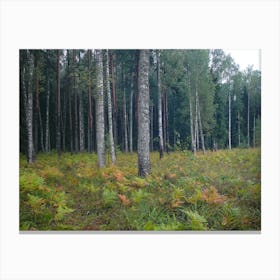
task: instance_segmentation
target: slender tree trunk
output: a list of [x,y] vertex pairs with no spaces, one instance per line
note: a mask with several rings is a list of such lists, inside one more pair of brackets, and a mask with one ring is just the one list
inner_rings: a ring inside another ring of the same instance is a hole
[[87,51],[88,59],[88,152],[92,152],[92,140],[91,142],[92,136],[92,112],[91,107],[92,109],[91,98],[91,77],[90,73],[91,69],[90,70],[91,55],[91,51],[89,50]]
[[166,143],[167,139],[166,134],[166,113],[165,109],[166,111],[165,100],[165,91],[162,91],[162,109],[163,115],[162,113],[163,119],[163,150],[166,151]]
[[[198,119],[198,81],[196,81],[196,91],[195,98],[196,96],[195,101],[195,139],[196,147],[196,151],[199,150],[199,136]],[[197,80],[198,78],[198,73],[197,75]]]
[[39,107],[39,75],[38,70],[39,72],[38,65],[38,55],[37,50],[34,55],[34,61],[35,79],[35,103],[34,122],[34,144],[35,154],[37,154],[38,150],[38,133]]
[[49,78],[47,73],[47,88],[46,105],[46,124],[45,141],[45,146],[46,152],[50,152],[50,148],[49,135],[49,107],[50,91],[50,83]]
[[59,50],[57,50],[57,118],[56,143],[56,147],[59,157],[61,154],[61,126],[60,128],[61,122],[60,124],[61,120],[60,101],[60,57]]
[[255,149],[256,143],[256,120],[255,115],[254,113],[253,124],[253,146]]
[[127,154],[128,150],[128,141],[127,124],[127,111],[126,106],[127,108],[126,103],[126,84],[125,86],[126,82],[126,78],[124,74],[124,83],[123,100],[123,110],[124,126],[124,133],[125,147],[125,151]]
[[133,150],[133,74],[131,74],[131,78],[130,95],[130,99],[129,116],[129,126],[130,124],[129,133],[129,149],[132,154]]
[[239,147],[241,143],[241,139],[240,124],[240,114],[238,110],[238,143]]
[[203,153],[205,153],[205,150],[204,137],[202,124],[200,111],[199,104],[199,100],[198,103],[198,117],[200,130],[199,128],[200,132],[201,140],[201,144]]
[[76,65],[76,54],[74,49],[73,52],[73,67],[74,85],[74,133],[75,137],[74,141],[75,149],[75,153],[79,152],[78,151],[78,115],[77,110],[78,112],[77,105],[77,97],[76,80],[76,75],[75,71]]
[[110,63],[110,72],[112,87],[112,102],[113,122],[113,131],[114,141],[117,146],[118,140],[117,142],[118,137],[117,124],[117,108],[116,95],[115,78],[114,63],[114,59],[112,51],[110,49],[109,53]]
[[164,117],[165,115],[165,127],[166,143],[166,152],[169,153],[169,119],[168,106],[168,102],[167,93],[166,91],[164,97],[165,103],[164,101],[165,105],[165,112]]
[[138,88],[139,97],[138,100],[138,170],[139,176],[145,177],[147,175],[151,172],[150,159],[149,142],[150,138],[149,127],[149,70],[149,50],[140,50],[139,59],[139,65]]
[[228,134],[229,148],[231,151],[231,94],[229,90],[228,100],[229,106],[229,112],[228,110],[229,117],[228,130]]
[[63,104],[62,121],[62,149],[64,153],[66,150],[66,116],[67,112],[66,107],[67,107],[66,104],[66,92],[64,92],[63,95]]
[[42,119],[41,115],[40,104],[39,102],[39,117],[40,133],[40,138],[41,148],[42,152],[45,152],[44,142],[43,138],[44,140],[43,129]]
[[84,124],[84,114],[83,99],[83,95],[82,90],[80,90],[79,99],[79,129],[80,147],[80,151],[83,152],[84,152],[85,148],[85,144]]
[[104,110],[104,106],[103,85],[103,69],[102,50],[96,50],[96,66],[97,70],[96,77],[97,82],[96,107],[96,138],[97,146],[98,166],[100,167],[104,167],[105,165],[105,137],[104,132],[105,134]]
[[150,127],[150,134],[151,136],[150,139],[151,137],[150,142],[150,150],[152,153],[153,149],[153,123],[154,119],[153,121],[154,110],[154,106],[152,103],[150,107],[151,109],[150,117],[151,115],[150,124],[151,129]]
[[196,146],[194,132],[193,116],[192,103],[191,89],[190,84],[190,77],[188,77],[188,81],[189,95],[189,103],[190,119],[190,128],[191,138],[192,150],[195,155],[196,153]]
[[67,76],[68,82],[68,102],[69,110],[68,108],[69,114],[69,133],[70,147],[71,155],[73,152],[73,141],[72,124],[72,112],[71,99],[70,82],[70,57],[69,50],[67,50],[67,54],[68,72],[68,78]]
[[108,116],[109,130],[109,134],[110,150],[112,163],[115,164],[116,162],[116,158],[114,142],[113,133],[112,111],[111,93],[110,86],[109,59],[109,52],[107,49],[106,54],[106,76],[107,92],[108,110]]
[[27,142],[28,146],[27,149],[28,153],[27,157],[28,163],[33,163],[35,158],[34,150],[33,145],[33,82],[32,84],[33,78],[33,54],[29,51],[27,51],[27,65],[26,74],[27,90],[26,111],[26,116],[27,136]]
[[159,50],[157,50],[157,78],[158,86],[157,84],[158,90],[158,120],[159,138],[159,150],[160,158],[163,158],[163,135],[162,116],[162,100],[161,87],[160,68],[160,57]]
[[[85,148],[85,142],[84,123],[84,115],[83,96],[83,91],[81,85],[81,78],[80,73],[79,71],[78,76],[77,84],[78,88],[77,92],[78,98],[78,102],[79,110],[78,108],[79,122],[79,150],[82,152],[84,152]],[[80,65],[80,51],[78,51],[78,61]]]
[[249,148],[250,146],[250,97],[249,90],[247,90],[248,99],[247,108],[247,144]]

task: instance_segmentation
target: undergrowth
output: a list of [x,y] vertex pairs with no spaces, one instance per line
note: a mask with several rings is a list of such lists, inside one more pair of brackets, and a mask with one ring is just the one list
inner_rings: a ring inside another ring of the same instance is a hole
[[20,155],[20,230],[153,230],[164,231],[187,230],[261,230],[261,190],[260,149],[235,149],[230,151],[208,152],[204,155],[198,153],[195,158],[190,152],[177,152],[171,153],[160,160],[158,153],[151,153],[152,174],[143,179],[137,176],[137,155],[119,153],[117,164],[99,170],[97,166],[97,159],[95,154],[63,154],[60,158],[54,153],[38,155],[36,163],[28,166],[25,156]]

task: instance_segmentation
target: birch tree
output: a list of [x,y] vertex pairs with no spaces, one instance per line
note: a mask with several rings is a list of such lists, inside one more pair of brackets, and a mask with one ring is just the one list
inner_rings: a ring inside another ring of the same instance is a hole
[[103,82],[103,67],[102,50],[96,50],[96,87],[97,89],[96,96],[96,141],[97,147],[98,165],[100,168],[105,166],[105,134],[104,136],[105,131],[104,110],[104,103]]
[[139,176],[145,177],[147,175],[151,172],[149,148],[150,135],[149,130],[149,123],[150,119],[149,114],[149,58],[150,50],[140,50],[139,55],[138,86],[138,95],[139,93],[138,100],[138,172]]
[[[27,50],[26,52],[27,66],[24,70],[25,82],[24,91],[26,91],[26,104],[25,109],[27,132],[27,157],[28,163],[33,163],[35,158],[35,153],[33,143],[33,71],[33,55],[30,50]],[[26,87],[27,84],[27,89]]]
[[108,118],[109,130],[109,134],[110,150],[112,163],[115,164],[116,162],[115,146],[114,144],[113,131],[112,112],[111,89],[110,91],[110,80],[109,61],[109,53],[108,49],[105,53],[106,69],[106,85],[107,93],[108,111]]
[[158,99],[158,124],[159,150],[160,158],[163,158],[163,134],[162,117],[162,99],[161,86],[160,67],[160,54],[158,49],[157,51],[157,75]]

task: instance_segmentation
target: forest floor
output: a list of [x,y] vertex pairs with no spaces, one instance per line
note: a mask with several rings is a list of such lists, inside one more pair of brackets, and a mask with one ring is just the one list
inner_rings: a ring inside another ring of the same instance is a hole
[[98,169],[96,155],[84,153],[72,155],[68,153],[62,154],[60,159],[55,152],[48,154],[39,154],[35,164],[27,165],[26,156],[20,155],[20,230],[156,230],[160,231],[181,230],[261,230],[261,153],[260,149],[233,149],[214,152],[208,151],[204,154],[198,153],[195,157],[189,152],[172,152],[160,161],[158,152],[151,153],[152,174],[144,179],[137,176],[137,153],[128,154],[118,153],[116,165]]

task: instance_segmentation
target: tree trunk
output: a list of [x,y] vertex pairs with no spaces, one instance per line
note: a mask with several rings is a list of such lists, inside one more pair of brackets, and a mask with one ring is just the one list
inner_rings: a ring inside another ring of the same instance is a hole
[[240,114],[238,110],[238,144],[240,147],[241,141],[241,134],[240,129],[241,131],[240,126]]
[[114,59],[112,51],[110,49],[109,53],[110,63],[110,72],[112,87],[112,103],[113,123],[113,131],[114,141],[117,146],[118,140],[117,142],[118,137],[117,124],[117,110],[116,93],[115,82],[114,63]]
[[42,152],[45,152],[44,142],[43,138],[44,140],[43,129],[42,119],[41,115],[40,104],[39,102],[39,117],[40,133],[40,138],[41,148]]
[[255,115],[254,113],[253,124],[253,145],[254,149],[256,145],[255,139],[256,141],[256,120]]
[[77,99],[76,82],[76,75],[75,71],[76,65],[75,66],[76,58],[76,54],[74,49],[73,52],[73,67],[74,85],[74,131],[75,137],[74,141],[75,147],[75,153],[79,152],[78,151],[78,115],[77,110],[78,112],[77,105]]
[[151,109],[150,117],[151,115],[150,122],[150,128],[151,126],[150,131],[150,136],[151,134],[150,141],[150,150],[152,153],[153,149],[153,120],[154,122],[153,118],[154,110],[154,106],[152,103],[150,107]]
[[128,141],[127,124],[127,111],[126,106],[127,108],[126,103],[126,78],[124,74],[124,83],[123,100],[123,111],[124,127],[124,134],[125,150],[126,154],[128,151]]
[[249,148],[250,146],[250,99],[249,90],[247,90],[248,101],[247,106],[247,144]]
[[130,127],[129,130],[129,149],[132,154],[133,150],[133,74],[131,70],[131,79],[130,96],[130,100],[129,117],[129,123]]
[[140,50],[139,59],[139,65],[138,88],[139,97],[138,100],[138,172],[139,176],[145,177],[147,175],[151,172],[149,148],[150,135],[149,130],[149,69],[149,50]]
[[193,116],[192,103],[191,89],[190,84],[190,77],[188,77],[188,81],[189,95],[189,103],[190,119],[190,128],[191,138],[192,150],[195,155],[196,153],[196,146],[194,132]]
[[45,148],[46,152],[50,152],[50,148],[49,133],[49,107],[50,91],[50,83],[48,75],[47,76],[47,88],[46,105],[46,124],[45,141]]
[[61,115],[62,115],[61,119],[62,129],[62,151],[65,152],[66,150],[66,142],[65,144],[66,136],[66,113],[67,115],[66,108],[66,93],[64,90],[63,95],[63,110]]
[[228,130],[228,134],[229,148],[231,151],[231,94],[229,90],[228,100],[229,106],[229,112],[228,110],[229,117]]
[[166,147],[166,152],[169,153],[169,121],[168,106],[168,102],[167,93],[166,91],[164,97],[165,111],[164,109],[165,113],[164,115],[165,119],[165,128],[166,142],[165,149]]
[[28,163],[33,163],[35,158],[34,150],[33,145],[33,82],[33,54],[28,51],[27,52],[27,65],[26,74],[27,90],[26,111],[26,116],[27,136],[27,145],[28,145],[27,149],[28,153],[27,157]]
[[200,111],[199,104],[199,98],[198,101],[198,113],[199,125],[200,129],[201,143],[203,153],[205,153],[205,150],[204,137],[202,124]]
[[70,147],[71,155],[73,152],[73,141],[72,124],[72,112],[71,99],[70,82],[70,57],[69,50],[67,50],[67,54],[68,72],[68,78],[67,76],[68,82],[68,94],[69,116],[69,133],[70,143]]
[[198,71],[196,74],[195,92],[195,137],[196,151],[199,150],[199,141],[198,128],[199,130],[198,125]]
[[59,50],[57,50],[57,120],[56,137],[56,147],[59,157],[61,154],[61,137],[60,124],[61,120],[60,104],[60,57]]
[[105,139],[104,130],[105,126],[104,117],[104,106],[103,85],[103,69],[102,50],[96,50],[96,66],[97,70],[96,77],[97,84],[96,105],[96,138],[97,146],[98,166],[100,167],[104,167],[105,165]]
[[34,144],[35,154],[37,154],[38,150],[38,131],[39,113],[39,75],[38,70],[39,72],[38,65],[38,53],[39,52],[35,51],[34,56],[34,61],[35,79],[35,103],[34,122]]
[[163,136],[162,117],[162,100],[161,87],[160,68],[160,57],[159,50],[157,50],[157,70],[158,94],[158,116],[159,142],[159,150],[160,158],[163,158]]
[[88,151],[89,153],[92,152],[92,116],[92,112],[91,107],[92,109],[91,100],[91,77],[90,73],[91,69],[90,70],[91,55],[91,51],[89,50],[87,51],[88,59]]
[[79,127],[80,149],[81,152],[84,152],[85,148],[85,143],[84,126],[84,112],[83,99],[83,95],[82,90],[80,90],[79,99]]
[[[80,152],[84,152],[85,148],[84,121],[84,115],[83,96],[83,92],[81,84],[81,79],[80,70],[78,73],[77,87],[78,87],[77,93],[78,97],[78,102],[79,110],[78,108],[79,122],[79,148]],[[80,65],[80,51],[78,51],[78,62]]]
[[109,57],[109,52],[107,49],[106,54],[106,76],[107,92],[108,110],[108,116],[109,130],[109,134],[110,150],[112,163],[115,164],[116,162],[115,148],[114,144],[113,131],[112,112],[111,92],[110,88],[110,84]]

